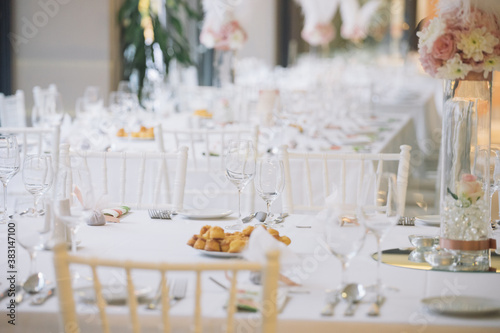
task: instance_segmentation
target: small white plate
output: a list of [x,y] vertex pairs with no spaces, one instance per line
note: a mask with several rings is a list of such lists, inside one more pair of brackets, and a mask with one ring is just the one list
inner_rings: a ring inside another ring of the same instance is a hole
[[441,218],[440,220],[440,215],[425,215],[421,216],[417,216],[415,217],[415,221],[420,222],[423,224],[425,224],[431,226],[440,226]]
[[[126,303],[128,298],[127,287],[124,285],[103,285],[101,290],[104,299],[108,305],[121,305]],[[80,301],[87,303],[95,303],[96,299],[93,285],[88,287],[83,287],[75,289],[75,293],[79,298]],[[143,300],[143,299],[148,297],[151,291],[151,287],[136,287],[135,293],[139,301]]]
[[463,315],[468,316],[492,314],[500,311],[500,300],[480,297],[466,296],[455,296],[452,300],[441,297],[433,297],[422,299],[421,301],[425,309],[441,314],[450,315],[455,315],[459,316]]
[[223,258],[239,258],[241,257],[241,253],[237,253],[221,252],[213,251],[199,250],[195,250],[197,251],[204,255],[212,257]]
[[189,219],[210,219],[223,218],[233,213],[232,212],[231,210],[209,209],[205,209],[207,210],[186,210],[178,212],[178,215],[182,216]]

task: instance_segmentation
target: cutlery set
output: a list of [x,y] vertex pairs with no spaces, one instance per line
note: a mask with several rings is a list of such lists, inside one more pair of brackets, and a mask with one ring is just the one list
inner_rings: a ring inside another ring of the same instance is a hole
[[[173,305],[184,298],[186,294],[187,286],[187,279],[178,279],[168,286],[172,288],[171,289],[169,294],[170,298],[170,305]],[[148,304],[147,303],[146,309],[153,310],[157,309],[160,304],[161,298],[161,283],[158,287],[154,296]]]
[[[42,289],[35,292],[27,292],[25,286],[20,285],[16,285],[15,290],[15,295],[14,300],[17,305],[21,304],[27,297],[25,296],[33,294],[34,295],[31,299],[30,304],[38,306],[44,304],[49,298],[55,294],[56,288],[52,287],[48,289]],[[10,289],[9,288],[0,293],[0,301],[9,296]]]
[[175,212],[170,210],[164,210],[150,209],[149,208],[148,213],[151,219],[172,219],[172,215],[175,215]]
[[[361,302],[366,295],[367,291],[361,284],[349,284],[341,290],[326,290],[326,303],[321,311],[321,316],[333,316],[335,307],[343,300],[347,302],[347,306],[344,312],[344,316],[354,316],[358,303]],[[370,305],[370,309],[367,313],[368,316],[379,316],[381,307],[385,301],[385,297],[381,296],[376,298],[375,301]]]

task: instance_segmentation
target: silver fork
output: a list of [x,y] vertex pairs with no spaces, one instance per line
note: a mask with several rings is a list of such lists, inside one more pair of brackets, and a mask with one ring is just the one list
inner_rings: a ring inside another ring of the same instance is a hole
[[153,209],[148,209],[148,212],[151,219],[157,219],[159,218],[158,211]]

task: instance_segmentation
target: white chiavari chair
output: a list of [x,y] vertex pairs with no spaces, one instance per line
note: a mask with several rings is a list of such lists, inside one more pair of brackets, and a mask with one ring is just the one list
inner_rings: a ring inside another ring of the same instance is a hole
[[[230,140],[247,139],[252,141],[257,151],[258,144],[258,126],[243,128],[201,129],[172,130],[163,128],[159,124],[155,128],[155,137],[160,151],[167,151],[173,149],[177,149],[182,145],[189,147],[189,154],[187,172],[189,176],[185,191],[186,197],[191,208],[202,209],[214,204],[214,200],[218,201],[218,206],[227,205],[221,201],[221,196],[231,201],[236,194],[234,186],[226,179],[225,174],[224,156],[227,144]],[[243,192],[245,196],[244,204],[248,210],[253,211],[255,202],[255,198],[253,184],[249,184]]]
[[60,131],[60,125],[55,125],[55,126],[39,128],[31,127],[0,127],[0,133],[5,134],[15,134],[17,138],[19,146],[21,147],[21,155],[23,162],[26,154],[38,154],[47,153],[52,155],[52,158],[55,172],[57,170],[59,159]]
[[[402,203],[400,215],[404,215],[409,170],[410,166],[410,155],[411,147],[403,144],[399,153],[360,154],[356,153],[299,153],[289,152],[287,146],[280,147],[279,153],[284,162],[285,174],[285,188],[282,198],[283,212],[293,213],[298,211],[303,212],[316,212],[324,208],[326,198],[332,194],[332,184],[335,184],[336,198],[342,204],[350,203],[356,205],[357,195],[360,191],[364,174],[374,170],[378,172],[390,170],[397,174],[397,184],[398,194]],[[297,194],[301,194],[302,200],[297,200]],[[295,187],[300,187],[300,191],[294,191]],[[389,165],[391,162],[397,165]]]
[[156,152],[121,152],[83,151],[71,150],[68,144],[61,145],[60,160],[67,165],[75,163],[83,163],[85,168],[89,170],[95,197],[97,198],[106,197],[107,205],[113,206],[118,205],[126,205],[134,209],[149,209],[153,208],[162,209],[182,210],[183,206],[186,177],[187,147],[181,147],[175,152],[170,153]]
[[91,257],[85,257],[67,254],[66,244],[60,244],[54,248],[54,259],[58,291],[59,304],[64,332],[80,332],[80,328],[73,293],[70,271],[70,264],[87,265],[93,273],[93,287],[96,297],[96,305],[99,311],[99,315],[102,332],[110,332],[110,321],[106,312],[106,302],[103,296],[103,286],[97,270],[103,268],[111,268],[120,269],[125,272],[127,285],[127,303],[129,310],[130,326],[134,333],[141,332],[138,308],[138,303],[135,292],[136,288],[132,274],[138,270],[148,270],[160,274],[161,292],[161,312],[162,332],[171,332],[174,321],[170,315],[170,302],[167,272],[190,271],[196,274],[194,301],[193,333],[202,333],[202,273],[216,271],[232,271],[232,277],[226,314],[225,331],[229,333],[237,331],[237,322],[235,316],[238,273],[242,271],[261,271],[263,275],[263,294],[261,313],[260,332],[267,333],[274,333],[277,329],[277,305],[276,301],[279,273],[279,251],[268,252],[265,263],[245,261],[234,261],[203,263],[183,263],[122,261]]
[[24,92],[18,89],[14,95],[6,96],[0,92],[0,127],[26,127],[26,122],[25,99]]

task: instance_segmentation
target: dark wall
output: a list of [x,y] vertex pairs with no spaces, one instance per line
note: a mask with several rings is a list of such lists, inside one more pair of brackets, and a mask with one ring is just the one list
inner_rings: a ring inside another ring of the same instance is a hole
[[11,0],[1,0],[0,3],[0,91],[6,95],[11,94],[11,50],[10,43],[8,37],[8,33],[10,32],[11,22]]

